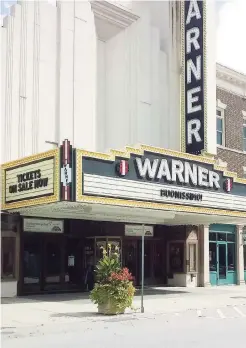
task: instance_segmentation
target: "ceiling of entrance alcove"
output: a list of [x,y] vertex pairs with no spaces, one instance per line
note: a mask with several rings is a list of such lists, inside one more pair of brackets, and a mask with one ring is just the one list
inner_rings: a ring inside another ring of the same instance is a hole
[[224,216],[204,214],[192,213],[141,208],[127,207],[102,204],[88,204],[76,202],[58,202],[53,204],[41,205],[17,209],[17,210],[21,215],[26,216],[65,219],[81,219],[86,220],[109,221],[121,222],[128,223],[169,225],[199,225],[217,223],[246,225],[246,218],[241,218],[229,216]]

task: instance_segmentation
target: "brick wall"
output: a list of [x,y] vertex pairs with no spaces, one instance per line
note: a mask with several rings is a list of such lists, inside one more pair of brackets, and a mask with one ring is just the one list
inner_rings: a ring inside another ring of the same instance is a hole
[[[239,96],[233,94],[227,91],[217,88],[217,98],[223,103],[227,105],[225,112],[225,147],[239,151],[243,151],[243,117],[242,110],[246,110],[246,100]],[[217,152],[217,157],[228,163],[228,170],[237,172],[240,177],[243,177],[243,167],[246,167],[246,154],[218,147]]]
[[242,135],[243,121],[242,109],[246,111],[246,100],[239,96],[233,94],[227,91],[217,88],[217,98],[223,103],[227,105],[225,112],[225,143],[226,147],[242,151],[243,149],[243,139]]
[[218,148],[217,151],[217,158],[219,158],[228,163],[228,170],[231,171],[237,172],[238,176],[242,178],[244,173],[243,172],[243,167],[246,167],[246,154],[236,152],[224,149]]

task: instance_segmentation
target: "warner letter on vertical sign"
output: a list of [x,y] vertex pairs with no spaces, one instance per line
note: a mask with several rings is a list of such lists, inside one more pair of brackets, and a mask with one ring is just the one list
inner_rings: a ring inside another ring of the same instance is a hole
[[203,24],[204,6],[203,1],[189,0],[184,1],[184,19],[184,42],[185,46],[184,61],[184,72],[185,76],[184,80],[185,106],[185,152],[193,154],[200,154],[205,147],[204,132],[204,64],[204,33]]

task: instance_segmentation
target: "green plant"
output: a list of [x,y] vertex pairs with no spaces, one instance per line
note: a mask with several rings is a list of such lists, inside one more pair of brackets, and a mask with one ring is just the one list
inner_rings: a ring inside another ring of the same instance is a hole
[[103,257],[99,260],[97,265],[96,266],[96,272],[95,270],[96,275],[96,279],[97,283],[103,284],[108,282],[108,280],[112,272],[119,272],[121,268],[120,261],[119,252],[117,248],[114,252],[111,248],[111,245],[108,245],[108,253],[102,246],[103,252]]
[[108,252],[103,248],[103,257],[99,261],[96,267],[96,283],[94,288],[91,292],[90,297],[95,304],[100,305],[110,304],[111,311],[117,313],[124,312],[125,309],[132,306],[133,296],[134,298],[135,289],[132,282],[133,278],[128,269],[126,268],[121,268],[120,262],[119,251],[118,249],[112,250],[110,244],[108,247]]

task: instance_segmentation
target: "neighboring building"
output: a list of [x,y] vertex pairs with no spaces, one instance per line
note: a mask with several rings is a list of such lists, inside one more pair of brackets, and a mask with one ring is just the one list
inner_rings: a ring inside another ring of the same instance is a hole
[[[41,1],[21,1],[12,8],[11,15],[5,18],[1,30],[3,55],[1,80],[2,88],[2,210],[2,297],[37,293],[86,290],[85,277],[87,267],[99,259],[102,246],[117,245],[121,249],[122,262],[135,276],[137,286],[141,281],[141,234],[145,231],[145,284],[154,285],[186,286],[190,287],[229,284],[245,284],[246,272],[243,242],[243,227],[246,223],[246,180],[227,170],[221,154],[216,160],[216,70],[214,33],[215,27],[213,2],[209,2],[206,13],[203,1],[181,1],[130,1],[122,4],[105,1],[57,2],[56,7]],[[223,99],[217,105],[223,105],[228,102]]]
[[228,170],[237,172],[238,176],[246,179],[246,75],[233,70],[219,64],[217,64],[217,106],[216,110],[217,124],[217,157],[227,163]]
[[[223,161],[229,171],[236,172],[239,177],[246,178],[246,75],[217,63],[217,91],[216,116],[217,120],[216,124],[217,140],[217,158]],[[244,269],[246,273],[246,225],[243,230],[244,256]]]

